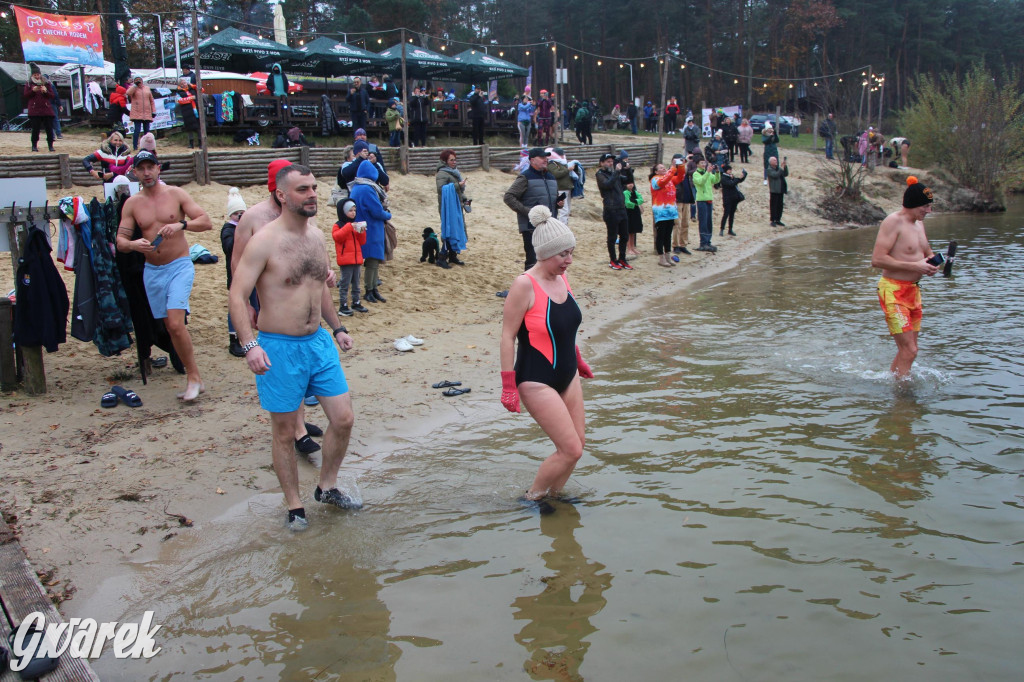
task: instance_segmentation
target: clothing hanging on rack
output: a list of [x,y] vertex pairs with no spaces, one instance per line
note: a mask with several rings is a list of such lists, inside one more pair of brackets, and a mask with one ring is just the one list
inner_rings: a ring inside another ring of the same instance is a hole
[[14,320],[14,341],[21,347],[44,346],[49,353],[57,351],[59,344],[67,342],[66,331],[69,306],[67,290],[51,256],[52,248],[48,242],[48,232],[33,225],[27,229],[16,275],[16,301]]

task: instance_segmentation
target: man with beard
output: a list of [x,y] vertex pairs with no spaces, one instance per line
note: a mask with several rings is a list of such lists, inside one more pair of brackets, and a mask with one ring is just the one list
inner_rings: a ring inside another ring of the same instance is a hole
[[[317,213],[316,181],[310,169],[294,163],[279,170],[275,179],[275,196],[282,207],[281,214],[250,239],[236,268],[230,293],[230,308],[249,368],[254,373],[262,407],[272,414],[272,460],[287,503],[289,529],[299,532],[308,526],[299,492],[297,466],[292,453],[292,434],[297,414],[308,392],[317,397],[329,420],[323,447],[323,459],[313,500],[344,509],[358,509],[362,504],[337,489],[337,476],[349,442],[354,418],[350,394],[334,343],[347,352],[354,342],[340,323],[327,282],[330,269],[322,232],[308,220]],[[247,298],[255,286],[261,303],[259,336],[257,340],[247,314]],[[330,325],[331,333],[320,326],[321,317]]]
[[[212,229],[211,217],[182,189],[159,182],[160,165],[154,153],[144,150],[135,155],[133,165],[142,190],[124,203],[116,240],[117,248],[123,252],[137,251],[143,254],[146,260],[144,280],[147,295],[154,319],[164,319],[175,350],[187,371],[187,389],[176,397],[189,403],[205,390],[195,359],[192,341],[185,323],[195,273],[184,231],[202,232]],[[136,225],[141,230],[142,238],[132,240]]]

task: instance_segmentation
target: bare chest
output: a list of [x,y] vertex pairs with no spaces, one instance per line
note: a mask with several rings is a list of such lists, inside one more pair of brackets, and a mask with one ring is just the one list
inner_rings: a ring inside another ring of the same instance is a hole
[[311,283],[319,285],[326,281],[328,274],[327,254],[321,237],[314,236],[296,240],[281,239],[274,254],[268,261],[267,272],[280,284],[287,286],[300,286]]
[[172,195],[165,194],[153,199],[140,194],[133,208],[133,217],[147,239],[151,239],[153,234],[164,225],[178,222],[184,217],[179,200]]

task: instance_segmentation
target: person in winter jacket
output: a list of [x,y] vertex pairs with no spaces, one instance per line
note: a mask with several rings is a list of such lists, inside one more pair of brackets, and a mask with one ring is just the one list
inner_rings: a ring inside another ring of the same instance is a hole
[[399,99],[393,98],[388,102],[388,107],[385,113],[385,118],[389,132],[389,145],[392,147],[400,147],[402,143],[402,139],[406,123],[399,110]]
[[[338,222],[332,226],[332,236],[335,242],[337,262],[340,268],[340,276],[338,280],[339,298],[340,302],[339,315],[352,316],[354,311],[365,313],[369,311],[360,302],[360,288],[359,284],[361,267],[364,260],[361,247],[366,243],[366,222],[355,221],[357,209],[354,201],[349,198],[337,204]],[[352,291],[351,298],[351,309],[348,304],[349,287]]]
[[279,63],[274,63],[266,80],[267,93],[281,100],[282,110],[286,112],[288,108],[288,98],[290,84]]
[[126,90],[126,97],[130,105],[129,117],[134,126],[133,137],[133,151],[137,151],[139,147],[139,141],[142,134],[148,133],[155,114],[155,101],[152,91],[144,82],[140,76],[136,76],[132,85]]
[[649,178],[652,195],[652,212],[656,230],[655,241],[656,251],[659,257],[658,265],[668,267],[674,266],[675,262],[671,260],[671,247],[672,233],[679,215],[676,203],[677,185],[686,179],[685,167],[674,162],[670,171],[664,164],[659,163],[652,167]]
[[767,172],[769,185],[770,207],[770,225],[775,226],[786,226],[781,220],[784,203],[784,196],[787,190],[785,179],[788,175],[788,168],[785,159],[780,164],[777,158],[773,156],[769,160],[769,165]]
[[83,158],[82,163],[84,169],[88,171],[95,178],[104,182],[111,181],[115,176],[126,175],[131,168],[133,158],[129,149],[124,143],[124,138],[120,131],[114,130],[95,152]]
[[742,195],[737,186],[747,178],[747,171],[744,169],[741,177],[737,178],[733,176],[731,165],[727,163],[722,168],[721,183],[722,191],[723,213],[720,226],[720,236],[724,235],[727,221],[729,236],[736,236],[733,227],[735,214]]
[[31,151],[38,151],[37,146],[41,130],[45,130],[46,137],[49,151],[54,151],[53,143],[54,139],[53,121],[54,117],[53,108],[53,103],[56,93],[49,81],[43,77],[39,68],[36,64],[30,63],[31,74],[23,90],[23,97],[31,125]]
[[524,148],[529,145],[532,129],[534,125],[536,108],[530,96],[526,94],[517,106],[517,125],[519,133],[519,141],[520,147]]
[[626,209],[629,235],[629,241],[627,247],[627,254],[635,256],[640,254],[636,247],[636,235],[643,231],[643,224],[642,205],[644,202],[643,194],[637,190],[635,183],[626,183],[624,191],[624,200]]
[[694,122],[692,118],[688,118],[682,132],[685,145],[685,153],[688,155],[699,149],[700,144],[701,132]]
[[665,126],[667,134],[674,135],[677,130],[677,118],[680,113],[680,108],[675,97],[671,97],[665,109]]
[[410,125],[409,145],[413,147],[426,147],[426,133],[431,108],[429,100],[420,87],[416,86],[408,102],[408,118]]
[[123,116],[129,113],[127,105],[127,89],[128,81],[122,84],[117,84],[109,97],[110,106],[109,117],[110,123],[123,128]]
[[189,147],[194,149],[194,134],[199,131],[199,122],[195,86],[191,84],[187,78],[180,78],[176,95],[177,115],[182,119],[184,130],[188,133]]
[[[628,242],[628,217],[626,212],[622,179],[622,164],[611,153],[605,153],[600,158],[600,169],[596,172],[595,177],[603,202],[603,218],[607,230],[606,240],[609,256],[609,267],[614,270],[633,269],[626,259],[626,250]],[[616,243],[618,243],[618,256],[616,259]]]
[[742,163],[748,163],[750,155],[750,145],[752,141],[754,132],[747,119],[743,118],[740,124],[737,128],[737,142]]
[[737,148],[739,132],[736,123],[731,117],[725,117],[722,122],[721,130],[723,139],[728,148],[728,162],[734,161]]
[[565,195],[563,203],[558,210],[557,219],[568,227],[569,224],[572,192],[575,182],[579,176],[579,161],[570,162],[566,159],[564,150],[557,147],[550,147],[545,149],[549,154],[548,170],[556,179],[558,192]]
[[724,130],[720,127],[715,133],[711,148],[714,154],[714,158],[710,160],[720,167],[729,162],[729,151],[727,143],[724,140]]
[[695,206],[695,190],[692,183],[692,173],[697,166],[678,153],[673,155],[672,164],[682,169],[683,179],[676,184],[676,205],[678,216],[673,235],[673,253],[691,255],[691,253],[687,247],[688,239],[690,212]]
[[829,112],[826,118],[822,120],[819,126],[818,134],[824,139],[826,160],[834,160],[834,147],[837,129],[833,113]]
[[391,213],[385,209],[383,202],[386,198],[384,190],[378,183],[379,173],[375,165],[367,160],[360,161],[357,157],[358,166],[355,178],[350,185],[350,197],[356,205],[356,221],[366,222],[366,239],[362,247],[362,253],[364,260],[364,301],[386,303],[386,299],[380,295],[377,284],[380,264],[385,261],[385,231],[384,222],[391,219]]
[[643,109],[645,124],[645,131],[652,132],[656,130],[656,110],[651,102],[647,101]]
[[696,250],[715,253],[718,249],[711,244],[713,229],[712,223],[713,203],[713,186],[719,182],[721,177],[717,166],[708,163],[706,159],[701,158],[697,163],[697,168],[693,174],[693,182],[696,189],[696,199],[698,214],[698,224],[700,239],[700,244]]

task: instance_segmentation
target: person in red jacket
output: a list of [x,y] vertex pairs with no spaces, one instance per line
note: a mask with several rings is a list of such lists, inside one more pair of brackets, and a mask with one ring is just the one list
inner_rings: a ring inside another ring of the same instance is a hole
[[667,134],[675,134],[677,130],[677,118],[681,111],[676,97],[671,97],[665,109],[665,129]]
[[30,62],[31,75],[23,90],[23,97],[31,124],[31,151],[38,151],[37,146],[41,129],[45,130],[49,151],[55,151],[53,146],[54,134],[52,125],[54,116],[53,103],[55,96],[55,91],[50,83],[43,77],[39,68],[36,64]]
[[127,86],[129,81],[126,79],[124,84],[117,84],[114,90],[110,93],[109,100],[111,105],[110,116],[110,122],[120,128],[124,127],[123,116],[129,113],[127,94]]
[[[366,225],[364,221],[354,222],[356,215],[356,203],[349,198],[337,204],[338,222],[333,225],[332,234],[336,247],[337,262],[341,272],[338,282],[340,304],[339,315],[352,316],[353,310],[363,313],[369,312],[360,302],[360,272],[363,259],[361,248],[366,242]],[[350,285],[352,290],[352,304],[351,309],[347,304]]]

